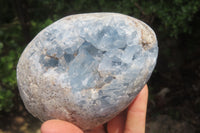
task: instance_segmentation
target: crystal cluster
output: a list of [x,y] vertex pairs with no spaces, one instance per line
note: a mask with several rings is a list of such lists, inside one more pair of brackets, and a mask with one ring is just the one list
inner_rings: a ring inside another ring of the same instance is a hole
[[17,70],[17,76],[19,91],[27,110],[36,117],[43,121],[51,119],[59,119],[71,122],[85,130],[92,128],[106,122],[115,116],[129,105],[146,83],[150,76],[155,66],[158,52],[157,42],[155,34],[151,28],[139,20],[128,16],[116,13],[91,13],[89,14],[82,14],[69,16],[61,19],[55,22],[43,30],[31,41],[22,54],[18,63]]

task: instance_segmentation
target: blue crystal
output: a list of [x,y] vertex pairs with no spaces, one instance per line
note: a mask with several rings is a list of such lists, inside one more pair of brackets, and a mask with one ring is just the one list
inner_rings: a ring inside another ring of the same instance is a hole
[[114,13],[95,13],[91,14],[84,14],[68,16],[59,20],[42,30],[28,45],[21,56],[17,68],[17,77],[20,94],[28,111],[43,121],[50,119],[60,119],[69,121],[75,124],[84,130],[93,128],[108,121],[128,106],[147,82],[155,66],[158,52],[157,40],[155,34],[152,29],[142,22],[134,18],[125,15]]

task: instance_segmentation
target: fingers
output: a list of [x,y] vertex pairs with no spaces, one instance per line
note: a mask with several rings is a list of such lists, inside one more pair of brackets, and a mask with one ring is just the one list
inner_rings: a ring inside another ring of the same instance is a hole
[[138,95],[130,106],[129,106],[127,114],[127,119],[125,127],[125,132],[123,133],[145,133],[145,129],[146,113],[147,108],[148,92],[148,88],[146,84],[145,86]]
[[125,112],[123,112],[121,113],[110,121],[108,122],[107,127],[108,133],[123,133],[125,124],[126,117],[125,116]]
[[83,133],[83,131],[74,125],[68,122],[59,120],[49,120],[42,124],[41,129],[41,133]]

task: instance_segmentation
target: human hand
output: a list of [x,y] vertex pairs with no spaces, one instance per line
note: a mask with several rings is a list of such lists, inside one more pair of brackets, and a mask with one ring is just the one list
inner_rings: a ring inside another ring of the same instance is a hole
[[[91,133],[136,133],[145,133],[145,129],[146,113],[147,108],[148,92],[148,88],[146,84],[145,86],[137,96],[127,109],[127,110],[122,112],[117,116],[111,120],[107,123],[107,132],[106,132],[104,127],[102,126],[100,126],[88,132]],[[83,133],[83,131],[76,126],[71,123],[65,121],[57,120],[49,120],[42,124],[41,131],[43,133]]]

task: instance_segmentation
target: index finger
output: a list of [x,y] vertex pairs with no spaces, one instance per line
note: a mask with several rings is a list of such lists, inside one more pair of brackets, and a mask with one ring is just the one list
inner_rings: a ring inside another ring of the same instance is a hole
[[131,104],[128,109],[127,115],[127,119],[125,127],[125,132],[123,133],[145,133],[145,129],[146,113],[147,108],[148,92],[148,88],[146,84],[144,87],[135,99]]

